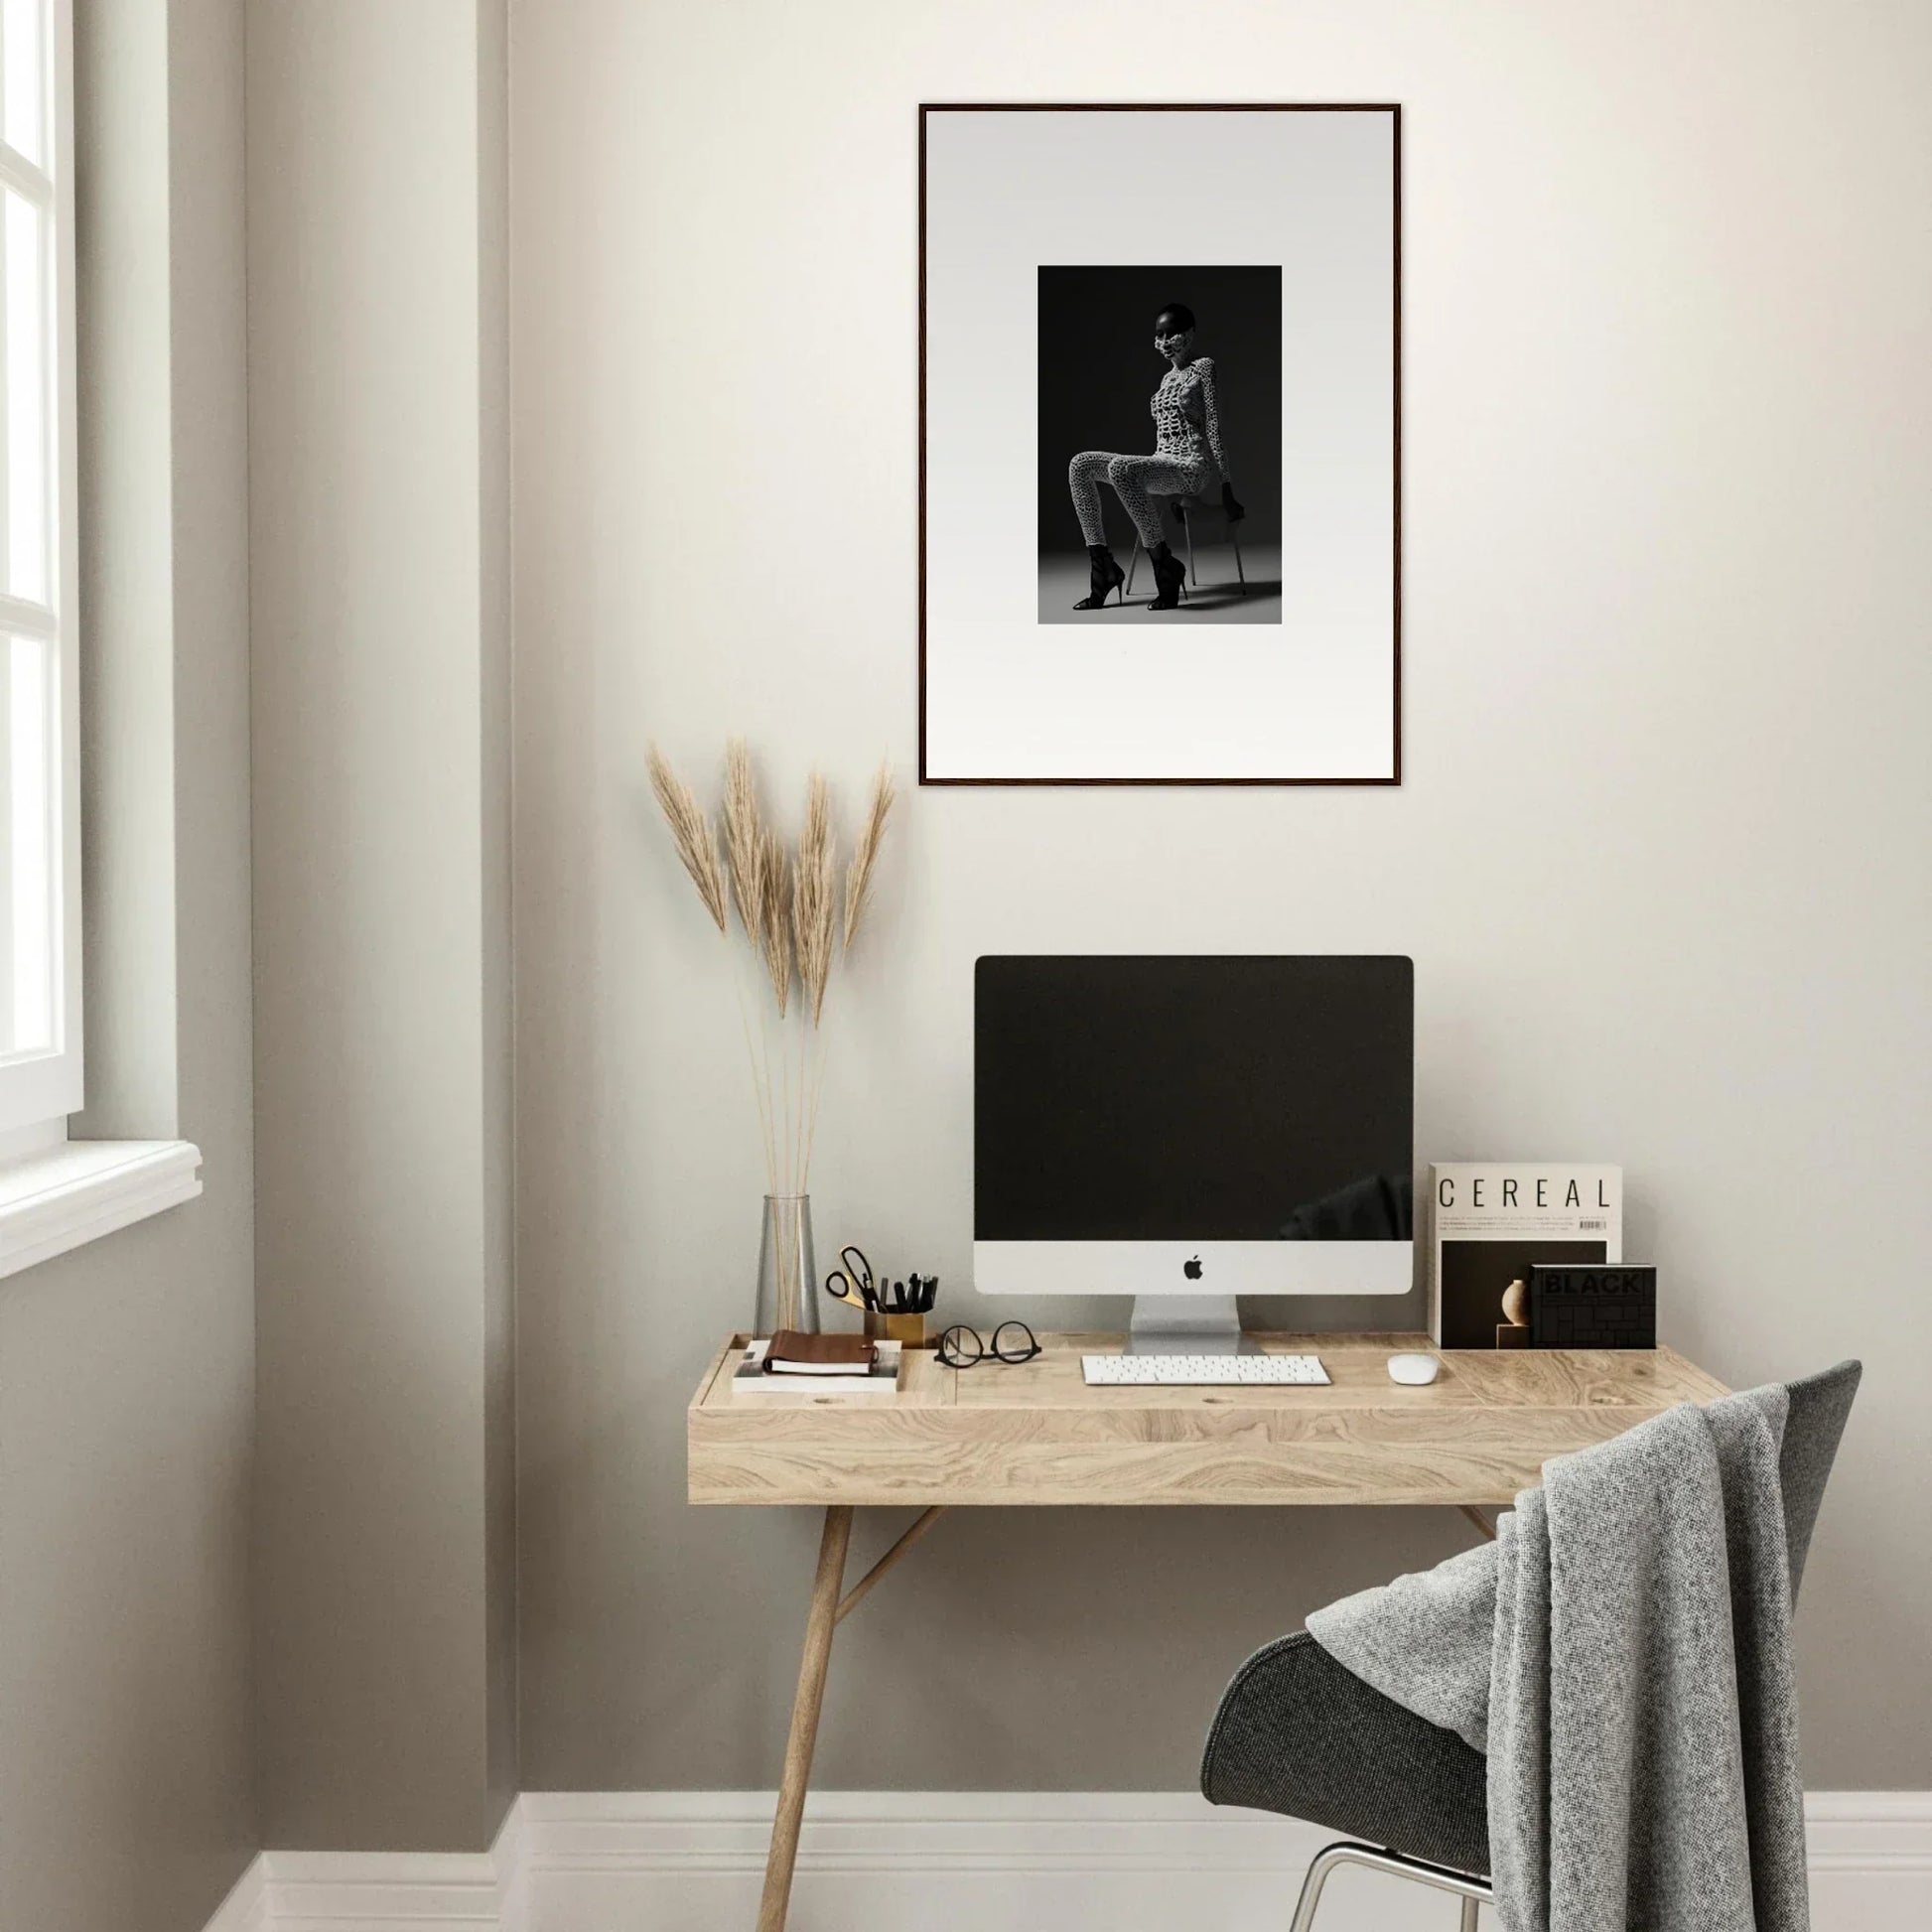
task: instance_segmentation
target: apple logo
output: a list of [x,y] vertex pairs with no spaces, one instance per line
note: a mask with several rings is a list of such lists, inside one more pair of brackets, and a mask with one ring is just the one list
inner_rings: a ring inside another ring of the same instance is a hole
[[1187,1280],[1198,1280],[1202,1278],[1203,1271],[1200,1259],[1197,1255],[1187,1260],[1183,1265],[1183,1274]]

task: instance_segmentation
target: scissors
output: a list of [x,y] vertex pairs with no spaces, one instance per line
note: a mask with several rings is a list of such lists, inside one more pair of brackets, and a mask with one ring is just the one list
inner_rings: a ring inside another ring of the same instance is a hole
[[871,1264],[863,1252],[853,1245],[848,1245],[840,1251],[841,1269],[833,1271],[825,1280],[825,1292],[833,1298],[871,1312],[879,1311],[880,1301]]

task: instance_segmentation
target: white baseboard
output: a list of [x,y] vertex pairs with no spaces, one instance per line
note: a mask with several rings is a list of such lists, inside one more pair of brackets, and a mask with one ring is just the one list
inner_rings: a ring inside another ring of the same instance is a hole
[[1932,1926],[1932,1792],[1813,1792],[1806,1800],[1808,1863],[1814,1932],[1900,1932],[1909,1926]]
[[267,1852],[255,1859],[207,1927],[207,1932],[424,1932],[424,1928],[444,1928],[444,1932],[527,1932],[532,1923],[523,1857],[527,1837],[519,1803],[511,1809],[490,1851],[481,1853],[394,1853]]
[[266,1857],[258,1855],[250,1863],[207,1926],[206,1932],[272,1932],[267,1900]]
[[[792,1901],[791,1932],[981,1932],[989,1924],[1052,1924],[1069,1932],[1168,1932],[1176,1924],[1213,1924],[1223,1932],[1278,1932],[1310,1857],[1336,1834],[1299,1822],[1211,1807],[1192,1793],[826,1793],[809,1802]],[[208,1932],[735,1932],[755,1920],[773,1799],[771,1793],[527,1793],[515,1805],[493,1850],[475,1854],[264,1854],[210,1923]],[[1812,1793],[1807,1804],[1815,1932],[1885,1932],[1932,1923],[1932,1793]],[[1442,1932],[1442,1897],[1369,1871],[1342,1869],[1323,1898],[1321,1932]]]

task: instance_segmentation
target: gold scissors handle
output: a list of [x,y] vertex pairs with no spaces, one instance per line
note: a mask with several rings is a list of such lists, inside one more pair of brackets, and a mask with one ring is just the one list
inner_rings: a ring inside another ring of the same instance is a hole
[[878,1308],[871,1263],[856,1246],[848,1245],[840,1251],[841,1268],[828,1275],[824,1284],[825,1292],[833,1298],[869,1312]]

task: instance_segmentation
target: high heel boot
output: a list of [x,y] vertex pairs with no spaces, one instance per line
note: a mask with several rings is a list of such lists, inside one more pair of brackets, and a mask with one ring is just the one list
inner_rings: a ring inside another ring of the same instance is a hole
[[1184,582],[1186,568],[1174,556],[1164,540],[1148,552],[1157,583],[1157,595],[1147,608],[1153,611],[1171,610],[1178,606]]
[[1090,595],[1071,608],[1078,610],[1101,609],[1106,603],[1109,595],[1119,590],[1125,581],[1125,574],[1105,544],[1088,546],[1090,565]]

